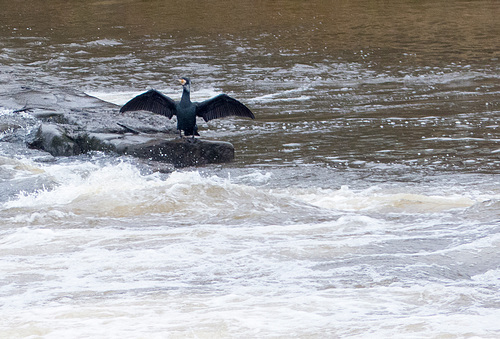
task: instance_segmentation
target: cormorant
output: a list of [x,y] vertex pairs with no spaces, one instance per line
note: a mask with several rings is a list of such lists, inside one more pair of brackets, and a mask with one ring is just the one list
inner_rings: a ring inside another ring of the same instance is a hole
[[191,102],[190,97],[190,78],[183,77],[179,80],[183,87],[183,91],[180,103],[175,101],[156,90],[152,89],[135,97],[126,103],[120,110],[120,112],[143,110],[148,111],[166,116],[171,119],[173,115],[177,115],[177,129],[181,138],[183,130],[185,136],[199,136],[196,121],[196,117],[202,117],[206,122],[213,119],[229,116],[238,116],[254,118],[253,114],[245,105],[233,98],[225,94],[221,94],[210,99],[200,102]]

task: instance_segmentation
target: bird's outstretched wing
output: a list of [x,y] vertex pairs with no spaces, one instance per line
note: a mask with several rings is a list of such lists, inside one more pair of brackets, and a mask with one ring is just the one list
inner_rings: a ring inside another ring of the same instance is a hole
[[243,104],[235,99],[232,98],[225,94],[221,94],[217,96],[199,103],[197,103],[196,111],[196,115],[203,118],[206,122],[213,119],[220,118],[230,116],[237,116],[255,118],[252,112]]
[[166,116],[170,119],[176,113],[175,102],[171,99],[158,91],[152,89],[148,91],[135,97],[126,103],[120,110],[121,113],[128,111],[136,111],[141,110],[148,111]]

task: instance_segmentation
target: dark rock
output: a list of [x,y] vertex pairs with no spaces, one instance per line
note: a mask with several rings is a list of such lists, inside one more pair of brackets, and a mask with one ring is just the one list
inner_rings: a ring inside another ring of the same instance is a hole
[[180,138],[167,140],[156,138],[149,141],[138,143],[130,143],[131,138],[122,140],[116,148],[117,153],[127,154],[156,161],[163,161],[171,163],[176,167],[197,166],[215,163],[223,163],[232,161],[234,158],[234,148],[232,144],[227,142],[214,141],[186,138]]
[[54,156],[65,156],[76,155],[81,153],[78,146],[74,140],[68,136],[63,127],[55,125],[41,124],[34,140],[29,143],[29,147],[43,150]]
[[29,147],[44,150],[54,156],[67,156],[76,155],[93,151],[115,152],[119,154],[130,155],[148,160],[171,163],[176,167],[199,166],[208,164],[229,162],[234,159],[234,146],[227,142],[204,140],[188,138],[178,138],[172,139],[171,135],[165,134],[148,135],[144,134],[139,134],[90,133],[84,132],[76,133],[67,130],[61,125],[41,124],[34,141],[29,144]]
[[10,122],[0,122],[0,133],[10,131],[8,130],[13,131],[23,127],[18,124],[17,124]]

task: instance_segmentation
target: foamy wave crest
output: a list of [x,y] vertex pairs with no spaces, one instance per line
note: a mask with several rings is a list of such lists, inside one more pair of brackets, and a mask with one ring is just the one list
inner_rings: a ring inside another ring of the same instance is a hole
[[[304,92],[310,89],[310,86],[302,86],[302,87],[294,89],[282,91],[280,92],[268,94],[250,99],[250,101],[260,102],[264,103],[274,101],[272,102],[279,101],[305,101],[310,99],[310,96],[304,95],[297,96],[296,93]],[[292,97],[289,96],[292,95]]]
[[312,193],[308,192],[303,194],[299,194],[299,198],[312,205],[327,209],[332,209],[348,211],[352,211],[375,210],[383,212],[410,213],[430,213],[443,211],[458,208],[466,208],[474,205],[476,201],[464,195],[431,195],[402,192],[381,191],[376,188],[372,188],[357,192],[350,189],[346,186],[338,190],[322,189],[316,190]]
[[0,156],[0,169],[3,176],[6,177],[8,172],[8,177],[21,177],[29,175],[34,175],[43,173],[43,170],[42,170],[32,162],[28,160],[20,160],[4,156]]
[[265,214],[271,215],[289,207],[292,201],[283,195],[249,185],[232,183],[230,179],[213,176],[204,176],[197,171],[185,172],[175,172],[166,177],[156,173],[144,175],[140,173],[140,169],[132,164],[122,162],[115,165],[100,165],[85,163],[46,166],[44,175],[52,176],[56,184],[53,188],[42,189],[31,193],[21,193],[14,199],[5,203],[2,210],[10,210],[14,215],[9,220],[13,222],[35,222],[49,218],[60,219],[77,216],[102,217],[112,218],[149,216],[154,215],[189,222],[210,222],[219,223],[225,220],[241,220],[261,216]]

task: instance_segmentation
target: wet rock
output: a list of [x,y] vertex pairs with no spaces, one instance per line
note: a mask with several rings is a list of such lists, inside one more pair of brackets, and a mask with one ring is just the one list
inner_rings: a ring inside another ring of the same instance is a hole
[[[40,86],[16,86],[10,83],[10,93],[0,93],[0,105],[14,110],[13,114],[29,114],[34,120],[38,121],[24,139],[30,148],[43,150],[54,156],[70,156],[95,151],[113,152],[130,155],[150,161],[168,163],[177,167],[200,166],[208,164],[228,162],[234,160],[234,148],[231,143],[178,137],[174,121],[169,120],[165,117],[145,112],[130,112],[120,115],[118,106],[70,89],[55,88],[47,84]],[[8,132],[12,125],[4,123],[1,130]]]
[[123,133],[124,129],[116,123],[120,122],[128,126],[134,126],[138,131],[148,133],[156,133],[160,132],[176,134],[174,122],[165,117],[145,112],[132,112],[128,114],[120,114],[118,106],[72,89],[55,87],[49,84],[33,82],[32,86],[17,85],[13,83],[9,83],[8,91],[4,91],[0,82],[0,107],[11,109],[16,113],[29,113],[33,117],[45,123],[69,125],[64,128],[97,133]]
[[130,142],[140,136],[131,136],[120,141],[116,146],[117,153],[127,154],[142,158],[158,161],[164,161],[172,164],[177,167],[197,166],[215,163],[223,163],[232,161],[234,158],[234,149],[233,145],[227,142],[205,140],[186,138],[179,138],[166,140],[157,138],[142,142]]
[[209,164],[231,162],[234,158],[234,146],[227,142],[174,137],[168,134],[156,134],[152,135],[142,134],[90,133],[84,132],[76,133],[70,129],[65,129],[63,125],[41,124],[34,141],[29,144],[30,147],[43,150],[54,156],[70,156],[95,151],[113,152],[159,162],[166,162],[172,164],[176,167],[199,166]]
[[22,126],[19,125],[11,122],[0,122],[0,133],[9,131],[13,131],[18,129],[22,127]]
[[59,112],[37,112],[32,114],[33,116],[41,121],[50,123],[67,124],[68,122],[66,119],[64,114]]
[[67,156],[80,154],[79,148],[75,141],[67,135],[67,131],[63,127],[55,125],[42,124],[39,128],[34,140],[28,144],[31,148],[40,149],[45,151],[55,156]]

